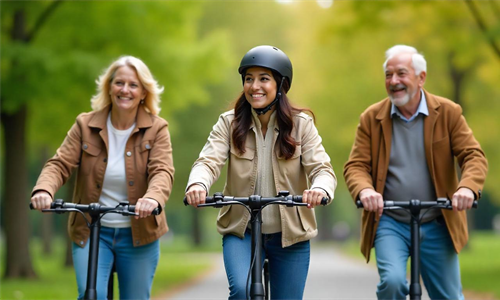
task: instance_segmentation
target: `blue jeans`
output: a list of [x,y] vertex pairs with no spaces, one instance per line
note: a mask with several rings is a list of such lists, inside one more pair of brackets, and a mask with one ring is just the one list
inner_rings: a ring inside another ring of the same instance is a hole
[[[96,291],[98,299],[107,299],[107,293],[108,281],[112,268],[114,262],[118,278],[120,299],[149,299],[153,279],[159,259],[159,240],[143,246],[133,248],[131,228],[117,228],[101,227],[100,236]],[[83,249],[73,242],[73,260],[78,287],[79,299],[83,299],[86,290],[89,248],[90,240]]]
[[[458,256],[454,249],[449,233],[443,219],[439,218],[430,222],[421,224],[420,233],[420,256],[421,274],[423,282],[431,299],[463,299]],[[410,253],[410,224],[399,222],[384,214],[380,220],[375,239],[375,247],[377,263],[380,278],[380,282],[377,287],[377,299],[405,299],[409,292],[409,285],[406,279],[407,263]]]
[[[310,245],[309,241],[300,242],[285,248],[281,247],[281,233],[263,234],[263,259],[267,257],[269,261],[270,285],[271,299],[302,299],[308,271],[310,259]],[[230,234],[223,236],[223,252],[224,262],[228,280],[230,292],[229,299],[247,299],[246,286],[248,289],[248,295],[250,295],[249,287],[252,279],[248,280],[249,286],[246,285],[250,267],[251,259],[251,232],[247,230],[243,239]]]

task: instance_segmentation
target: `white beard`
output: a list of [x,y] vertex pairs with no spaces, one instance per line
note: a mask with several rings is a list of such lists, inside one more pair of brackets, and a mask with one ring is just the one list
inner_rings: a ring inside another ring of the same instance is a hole
[[389,95],[389,97],[391,101],[395,106],[400,107],[406,105],[409,101],[411,97],[410,96],[407,92],[403,97],[396,98],[391,95]]

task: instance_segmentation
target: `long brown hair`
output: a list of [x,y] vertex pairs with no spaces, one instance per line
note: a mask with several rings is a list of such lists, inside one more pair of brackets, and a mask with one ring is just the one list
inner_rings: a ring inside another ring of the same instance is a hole
[[[276,118],[278,126],[280,132],[278,136],[279,155],[287,159],[292,157],[298,144],[300,144],[290,135],[294,126],[293,119],[294,115],[306,111],[315,119],[314,113],[310,109],[304,108],[300,108],[292,106],[286,93],[290,88],[288,80],[284,80],[281,89],[281,93],[282,95],[276,104]],[[234,106],[235,117],[231,124],[235,127],[232,133],[232,141],[240,153],[245,153],[245,144],[248,131],[251,125],[252,119],[251,105],[245,98],[244,92],[241,93]],[[272,70],[273,76],[277,83],[281,82],[282,76],[278,73]]]

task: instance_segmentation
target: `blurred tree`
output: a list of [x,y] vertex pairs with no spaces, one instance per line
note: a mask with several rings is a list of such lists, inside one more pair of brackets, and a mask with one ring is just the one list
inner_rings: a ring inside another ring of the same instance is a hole
[[[198,33],[198,22],[201,14],[200,3],[160,2],[65,2],[59,7],[59,2],[2,2],[2,83],[1,98],[2,122],[6,148],[5,193],[2,198],[7,250],[6,254],[7,268],[6,276],[34,276],[29,257],[26,207],[28,195],[26,158],[38,159],[36,152],[48,144],[52,151],[60,144],[78,113],[89,110],[90,99],[95,90],[95,80],[108,63],[121,55],[128,54],[142,58],[152,71],[159,83],[166,86],[162,104],[163,109],[161,115],[167,119],[177,111],[187,109],[190,103],[202,103],[207,101],[206,86],[220,81],[217,70],[226,64],[227,54],[230,48],[224,43],[224,34],[216,30],[201,37]],[[172,123],[170,128],[172,135],[182,134]],[[26,271],[16,271],[18,264],[29,265]],[[47,11],[54,13],[49,20]],[[30,152],[24,151],[29,144]],[[13,259],[13,255],[21,259]]]
[[[1,120],[5,135],[5,150],[7,157],[5,167],[6,176],[4,213],[7,250],[5,259],[6,265],[4,278],[36,277],[31,261],[28,244],[29,236],[29,224],[27,215],[28,211],[26,206],[27,176],[26,149],[26,129],[27,107],[28,97],[9,97],[3,88],[0,97],[2,107]],[[21,6],[10,7],[4,3],[2,13],[10,13],[12,22],[10,29],[10,36],[13,42],[22,45],[30,44],[44,24],[60,3],[59,1],[55,1],[43,7],[32,28],[28,29],[29,24],[27,18],[25,9]],[[11,71],[9,80],[17,82],[22,85],[26,83],[26,76],[21,70],[21,61],[14,57],[7,66]]]
[[[337,2],[328,10],[321,10],[305,3],[297,7],[305,16],[313,16],[294,33],[302,38],[295,52],[310,54],[298,56],[294,66],[308,69],[297,73],[297,81],[306,80],[305,88],[300,90],[300,98],[308,100],[313,108],[318,107],[318,128],[329,128],[330,134],[322,134],[325,145],[338,172],[346,160],[353,140],[359,114],[370,105],[386,97],[383,82],[382,64],[385,50],[396,44],[408,44],[414,46],[425,55],[428,63],[426,90],[460,102],[477,138],[481,143],[491,163],[499,159],[494,148],[499,144],[482,130],[484,124],[490,127],[496,118],[494,111],[498,111],[499,87],[494,78],[499,74],[498,64],[492,61],[491,51],[478,31],[471,16],[463,2],[416,1],[406,2],[384,1]],[[488,185],[489,179],[486,186],[500,192],[496,185]],[[340,180],[339,189],[345,189],[344,182]],[[477,4],[484,7],[490,4],[486,2]],[[498,177],[496,172],[488,175]],[[301,78],[302,74],[306,74],[307,78]]]
[[498,2],[493,0],[487,1],[489,4],[489,8],[493,12],[494,16],[495,24],[492,25],[493,29],[489,26],[476,4],[473,0],[464,0],[467,6],[471,12],[478,26],[485,36],[488,42],[492,49],[495,53],[498,59],[500,59],[500,47],[497,42],[498,33],[500,29],[500,8]]

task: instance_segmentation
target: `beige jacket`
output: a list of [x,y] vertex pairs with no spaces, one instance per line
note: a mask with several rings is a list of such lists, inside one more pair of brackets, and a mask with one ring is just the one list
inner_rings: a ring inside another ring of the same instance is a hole
[[[34,188],[32,194],[40,190],[46,191],[53,197],[57,190],[66,182],[73,170],[77,167],[77,175],[73,203],[86,204],[99,201],[107,162],[108,134],[106,123],[110,108],[109,106],[102,110],[80,114],[53,158],[48,160],[42,171]],[[154,199],[163,207],[168,199],[172,188],[174,171],[168,123],[162,118],[147,113],[141,104],[137,113],[136,126],[128,140],[126,146],[125,166],[126,172],[128,201],[132,204],[136,203],[138,198],[145,197]],[[141,246],[153,242],[168,231],[165,212],[159,215],[137,220],[131,217],[131,227],[134,246]],[[83,248],[88,241],[90,232],[82,216],[72,212],[69,218],[68,227],[69,235],[74,242]]]
[[[481,193],[487,172],[487,161],[480,146],[466,122],[459,105],[447,99],[433,95],[424,90],[428,106],[429,114],[424,120],[424,144],[428,167],[435,189],[437,197],[446,197],[450,199],[459,187],[467,187],[475,193],[477,199]],[[344,175],[347,186],[354,200],[358,199],[361,190],[367,188],[373,188],[379,193],[383,194],[389,163],[392,134],[391,101],[387,98],[369,107],[361,116],[354,144],[348,161],[344,167]],[[448,210],[442,210],[455,249],[458,254],[468,240],[467,220],[465,211],[455,212]],[[373,246],[379,218],[372,212],[363,211],[361,230],[361,251],[368,261],[370,257],[370,250]],[[455,166],[455,158],[461,169],[461,178],[458,178]]]
[[[231,124],[234,118],[234,109],[220,116],[191,171],[187,187],[199,182],[209,189],[218,178],[222,168],[228,159],[227,179],[223,193],[229,196],[249,196],[254,193],[257,174],[257,164],[258,156],[256,144],[256,129],[253,120],[246,141],[246,152],[241,155],[231,142],[232,130]],[[291,195],[301,195],[305,189],[320,188],[326,191],[329,197],[333,199],[337,181],[329,157],[321,143],[321,139],[311,117],[303,113],[294,116],[294,127],[291,134],[299,144],[296,148],[295,154],[288,160],[278,156],[278,150],[273,146],[272,166],[276,191],[289,191]],[[287,207],[279,206],[282,226],[282,246],[284,247],[310,239],[317,235],[317,227],[314,210],[306,207]],[[220,235],[233,234],[240,237],[244,235],[250,216],[245,208],[237,205],[223,207],[220,211],[217,220],[217,228]],[[279,134],[279,129],[277,123],[274,128],[267,129],[274,131],[274,146]]]

